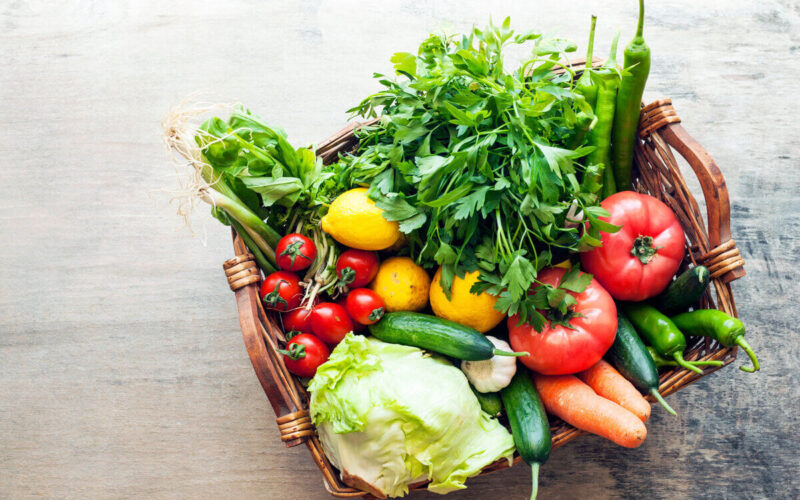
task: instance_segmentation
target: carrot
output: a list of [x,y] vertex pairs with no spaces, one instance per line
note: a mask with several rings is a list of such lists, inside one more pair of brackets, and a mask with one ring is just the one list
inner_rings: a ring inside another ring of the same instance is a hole
[[598,395],[616,403],[634,414],[644,422],[650,417],[651,406],[631,382],[626,379],[609,363],[601,359],[595,365],[584,371],[576,374],[578,378],[591,387]]
[[644,423],[632,413],[615,403],[597,395],[591,388],[573,375],[547,376],[533,373],[533,379],[547,412],[557,416],[575,427],[608,439],[621,446],[629,448],[636,448],[644,441],[647,431]]

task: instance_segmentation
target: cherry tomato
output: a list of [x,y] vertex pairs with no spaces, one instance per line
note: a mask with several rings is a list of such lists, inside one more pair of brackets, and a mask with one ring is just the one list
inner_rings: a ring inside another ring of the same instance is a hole
[[[549,312],[541,311],[548,320],[541,332],[537,332],[532,325],[527,323],[519,324],[519,318],[516,314],[508,319],[509,341],[515,351],[528,351],[530,355],[518,359],[529,368],[544,375],[562,375],[575,373],[587,369],[599,361],[612,344],[616,336],[617,320],[616,306],[610,294],[594,278],[582,293],[567,292],[577,300],[566,316],[556,317],[559,311]],[[567,269],[551,267],[540,271],[537,280],[557,288]]]
[[310,317],[310,321],[312,330],[315,335],[328,344],[334,345],[341,341],[347,333],[353,331],[354,327],[353,322],[343,307],[338,304],[330,302],[322,302],[313,308]]
[[292,233],[282,237],[276,248],[276,258],[278,266],[283,270],[292,271],[297,271],[306,269],[312,264],[317,254],[316,246],[312,240],[305,236],[297,233]]
[[374,278],[378,271],[379,261],[376,252],[353,249],[348,249],[341,254],[336,263],[336,269],[337,275],[343,284],[347,285],[351,288],[357,288],[365,286]]
[[353,290],[347,295],[346,302],[346,309],[349,314],[356,322],[366,325],[372,324],[380,320],[385,311],[385,304],[383,300],[377,293],[370,289],[364,288],[358,288]]
[[[353,318],[348,311],[348,315],[353,321],[353,333],[358,334],[364,334],[367,329],[367,325],[360,323]],[[335,303],[341,306],[347,311],[346,303],[347,299],[347,295],[340,295],[335,301]]]
[[310,316],[311,310],[304,307],[298,307],[284,313],[282,317],[284,331],[288,332],[292,331],[302,333],[312,333],[310,322]]
[[302,292],[299,283],[299,278],[294,273],[283,271],[277,271],[267,276],[261,286],[260,293],[261,298],[266,308],[280,311],[284,311],[297,308],[300,304],[302,297]]
[[601,206],[611,214],[600,219],[621,227],[616,233],[601,233],[602,246],[581,254],[582,267],[594,276],[616,300],[639,301],[656,296],[667,287],[678,269],[685,253],[685,239],[684,232],[675,214],[666,204],[651,196],[624,190],[603,200]]
[[313,377],[318,367],[328,360],[330,353],[329,349],[324,343],[314,336],[306,333],[302,333],[293,337],[287,344],[286,349],[278,351],[284,355],[284,362],[288,370],[295,375],[302,377]]

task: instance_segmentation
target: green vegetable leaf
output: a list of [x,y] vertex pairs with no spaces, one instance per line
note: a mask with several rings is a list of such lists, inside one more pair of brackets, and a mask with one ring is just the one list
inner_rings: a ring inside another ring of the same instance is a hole
[[399,52],[392,55],[391,61],[394,65],[395,71],[406,74],[412,77],[416,76],[416,57],[412,54],[404,52]]
[[386,220],[393,221],[398,221],[410,218],[418,214],[418,210],[397,193],[389,193],[385,195],[380,196],[374,199],[376,206],[384,211],[382,215]]
[[300,179],[292,177],[282,177],[277,179],[269,177],[240,177],[245,186],[261,195],[265,207],[269,207],[276,203],[283,202],[281,203],[291,205],[296,202],[300,195],[303,185]]
[[562,278],[559,284],[559,288],[578,293],[582,293],[591,282],[593,278],[592,274],[585,273],[581,273],[578,267],[574,266],[567,271]]

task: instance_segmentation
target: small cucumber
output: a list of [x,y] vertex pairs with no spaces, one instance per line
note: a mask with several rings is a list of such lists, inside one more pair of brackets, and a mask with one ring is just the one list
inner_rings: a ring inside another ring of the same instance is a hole
[[676,415],[675,411],[665,402],[658,391],[659,379],[656,364],[628,318],[618,310],[618,325],[615,340],[611,347],[605,354],[605,359],[610,363],[627,379],[637,388],[653,395],[670,414]]
[[486,413],[493,417],[499,416],[502,410],[502,401],[499,393],[482,393],[477,391],[473,386],[469,385],[478,400],[482,410]]
[[546,462],[552,449],[551,435],[548,419],[542,402],[529,373],[525,368],[519,366],[517,372],[508,386],[501,391],[502,399],[511,428],[514,442],[518,452],[524,461],[532,467],[532,493],[531,498],[535,498],[538,488],[538,470],[540,465]]
[[395,312],[386,314],[379,322],[368,326],[370,333],[381,341],[417,347],[442,354],[459,360],[474,361],[489,359],[495,355],[518,356],[523,356],[529,353],[513,353],[496,349],[494,345],[482,334],[476,330],[435,316],[420,313],[408,312]]
[[667,288],[664,292],[655,298],[653,303],[657,309],[668,315],[676,314],[688,310],[689,307],[697,305],[700,299],[710,283],[710,274],[708,270],[705,266],[696,266],[687,270],[675,279]]

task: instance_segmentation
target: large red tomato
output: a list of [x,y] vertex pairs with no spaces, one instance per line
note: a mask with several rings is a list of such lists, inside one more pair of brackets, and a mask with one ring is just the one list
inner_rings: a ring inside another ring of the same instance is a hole
[[602,233],[602,246],[581,254],[582,269],[592,274],[616,300],[641,301],[657,295],[665,289],[678,269],[685,252],[685,236],[677,217],[667,205],[652,196],[624,190],[611,196],[600,203],[611,215],[600,219],[622,227],[617,233]]
[[[570,374],[585,370],[599,361],[612,344],[615,338],[617,325],[617,316],[615,304],[609,293],[593,278],[590,283],[582,293],[566,292],[576,298],[576,303],[565,318],[556,318],[552,315],[559,312],[542,312],[548,320],[541,332],[537,332],[532,325],[527,323],[519,324],[519,318],[516,314],[508,319],[509,339],[514,351],[527,351],[531,355],[519,358],[528,368],[545,375],[559,375]],[[557,288],[567,269],[550,267],[539,272],[538,281]],[[558,319],[565,320],[568,326],[552,321]]]

